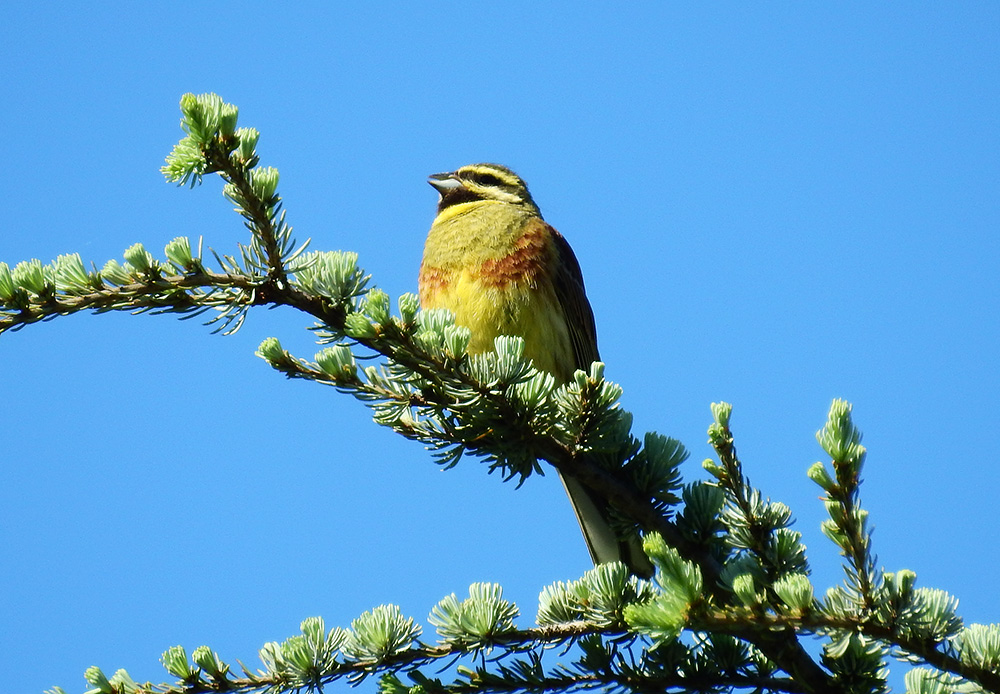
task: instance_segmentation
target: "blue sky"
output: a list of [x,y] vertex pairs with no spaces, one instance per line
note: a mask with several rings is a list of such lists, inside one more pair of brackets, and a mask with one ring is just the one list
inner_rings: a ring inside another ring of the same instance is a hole
[[[814,438],[834,396],[852,401],[869,450],[862,500],[871,513],[880,567],[916,570],[919,584],[951,591],[968,622],[1000,621],[993,569],[1000,564],[994,517],[1000,474],[991,438],[998,397],[1000,173],[1000,8],[994,3],[780,3],[765,7],[652,3],[584,9],[576,3],[470,5],[389,3],[349,8],[320,3],[114,3],[6,3],[0,10],[0,85],[8,103],[0,114],[6,209],[0,228],[0,259],[9,263],[77,251],[99,266],[139,240],[156,253],[173,237],[185,234],[227,254],[246,236],[215,180],[192,192],[165,184],[157,169],[179,135],[177,102],[182,93],[214,91],[241,108],[240,123],[260,128],[262,163],[278,167],[289,220],[316,250],[349,249],[391,296],[412,290],[436,198],[425,176],[476,161],[499,161],[522,173],[547,219],[567,236],[582,264],[609,378],[621,382],[638,433],[650,429],[681,439],[692,452],[687,478],[701,479],[710,401],[732,401],[737,445],[753,483],[794,510],[820,591],[842,580],[835,548],[819,531],[823,510],[805,470],[823,455]],[[586,571],[588,556],[554,474],[513,490],[472,461],[442,473],[420,447],[377,427],[360,404],[325,387],[283,380],[252,353],[262,338],[274,335],[300,357],[314,354],[306,317],[282,310],[254,312],[236,337],[213,336],[196,321],[122,314],[63,318],[0,336],[0,382],[5,418],[1,495],[0,661],[9,691],[37,692],[56,684],[82,692],[85,667],[126,668],[138,679],[164,679],[157,657],[170,645],[211,645],[225,659],[254,664],[261,644],[293,635],[301,619],[315,615],[342,626],[365,610],[392,601],[421,621],[440,598],[478,581],[499,581],[531,621],[541,587]]]

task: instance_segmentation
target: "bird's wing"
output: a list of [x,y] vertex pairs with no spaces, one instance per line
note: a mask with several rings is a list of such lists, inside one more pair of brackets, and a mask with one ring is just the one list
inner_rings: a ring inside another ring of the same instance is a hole
[[[640,539],[634,536],[626,540],[620,539],[609,524],[610,506],[606,499],[583,485],[576,479],[559,471],[561,478],[595,564],[613,561],[623,561],[636,576],[648,578],[653,574],[653,568],[643,551]],[[595,321],[591,307],[586,296],[581,268],[569,244],[559,232],[549,226],[558,257],[557,271],[553,279],[555,293],[563,311],[572,341],[576,369],[588,370],[592,362],[599,360]]]
[[554,290],[563,311],[570,334],[575,360],[574,369],[588,370],[592,362],[599,360],[595,319],[585,292],[583,277],[580,266],[570,245],[558,231],[549,226],[557,255],[556,273],[553,279]]

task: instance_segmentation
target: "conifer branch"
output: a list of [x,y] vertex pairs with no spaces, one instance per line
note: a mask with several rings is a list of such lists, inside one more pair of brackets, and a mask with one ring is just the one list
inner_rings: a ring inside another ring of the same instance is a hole
[[[351,628],[326,631],[321,619],[303,621],[302,634],[260,650],[265,670],[236,677],[210,648],[197,648],[190,657],[179,647],[164,653],[164,667],[179,680],[173,685],[138,685],[123,670],[109,679],[94,667],[86,675],[99,694],[315,690],[340,679],[355,684],[376,673],[386,694],[409,692],[397,675],[405,672],[423,692],[612,690],[646,692],[748,689],[770,692],[883,692],[889,649],[938,669],[919,677],[952,676],[1000,694],[1000,625],[962,625],[954,598],[941,591],[915,587],[915,574],[878,570],[859,490],[865,451],[846,402],[835,401],[818,441],[830,456],[833,474],[818,462],[808,474],[824,491],[829,518],[822,527],[845,557],[846,586],[830,589],[822,602],[814,598],[803,547],[786,506],[763,498],[744,473],[729,425],[731,406],[714,403],[710,440],[720,461],[704,463],[716,482],[682,486],[681,466],[688,454],[679,442],[651,432],[640,441],[631,435],[631,416],[620,407],[621,388],[605,380],[600,362],[560,386],[525,359],[520,338],[498,337],[493,353],[468,355],[469,333],[446,311],[419,311],[416,296],[403,295],[393,316],[388,295],[372,286],[351,252],[304,253],[307,244],[296,247],[277,192],[278,171],[257,166],[257,130],[236,127],[237,110],[214,95],[185,95],[181,104],[185,134],[162,168],[169,181],[194,185],[207,173],[219,173],[251,236],[235,256],[215,256],[219,269],[211,270],[183,236],[166,244],[166,260],[157,260],[139,243],[126,250],[124,264],[113,261],[87,271],[77,255],[0,267],[0,332],[79,311],[173,312],[187,318],[212,311],[221,331],[235,332],[253,306],[288,306],[315,318],[314,332],[322,348],[313,361],[292,356],[272,337],[262,343],[257,353],[284,375],[335,387],[371,406],[376,422],[429,447],[441,465],[452,466],[468,455],[521,484],[546,462],[608,500],[627,533],[645,532],[645,549],[658,570],[652,583],[637,582],[621,564],[604,564],[576,581],[543,590],[536,629],[515,629],[516,608],[502,599],[499,587],[475,584],[465,602],[449,595],[431,613],[442,642],[434,647],[416,640],[421,628],[392,606],[382,606],[356,619]],[[423,676],[420,668],[449,659],[481,657],[495,651],[476,668],[460,666],[454,683]],[[544,669],[543,655],[571,645],[583,654],[573,665]],[[829,637],[819,662],[804,649],[800,637],[811,634]],[[371,355],[382,359],[361,369],[357,360]]]

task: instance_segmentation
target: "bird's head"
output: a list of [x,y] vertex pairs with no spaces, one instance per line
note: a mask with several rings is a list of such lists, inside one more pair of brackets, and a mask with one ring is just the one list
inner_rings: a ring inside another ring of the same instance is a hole
[[487,201],[504,203],[529,208],[537,214],[538,209],[533,200],[524,181],[508,168],[497,164],[469,164],[449,173],[432,174],[427,181],[440,193],[438,208],[439,212],[453,205],[478,201]]

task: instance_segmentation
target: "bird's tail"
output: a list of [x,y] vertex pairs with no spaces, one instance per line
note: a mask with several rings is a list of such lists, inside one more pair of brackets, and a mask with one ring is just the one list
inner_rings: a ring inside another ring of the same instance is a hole
[[613,561],[620,561],[626,565],[633,574],[642,578],[650,578],[653,574],[653,567],[643,550],[638,536],[624,541],[616,535],[609,522],[610,507],[607,501],[592,492],[574,478],[564,475],[560,472],[560,478],[568,495],[595,565]]

